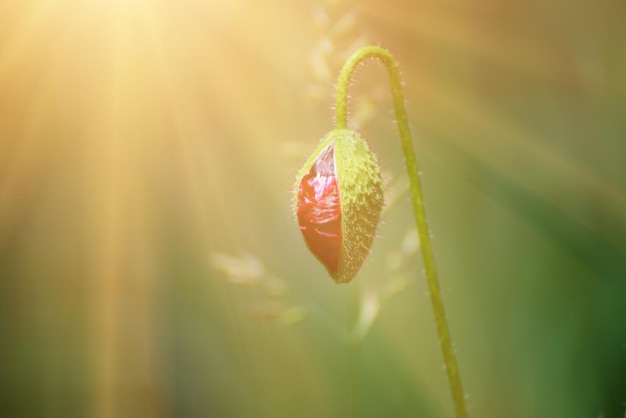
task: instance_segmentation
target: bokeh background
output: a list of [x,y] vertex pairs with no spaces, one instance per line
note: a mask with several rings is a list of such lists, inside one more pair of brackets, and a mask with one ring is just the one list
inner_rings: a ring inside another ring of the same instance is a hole
[[388,48],[400,62],[441,279],[471,417],[623,418],[626,393],[626,5],[623,1],[455,0],[433,1],[139,0],[1,0],[0,9],[0,415],[8,417],[451,417],[452,409],[415,236],[385,70],[374,61],[358,70],[352,89],[352,123],[369,140],[386,173],[388,206],[369,260],[353,284],[336,286],[304,245],[289,207],[296,171],[332,124],[333,87],[344,58],[360,45],[375,44]]

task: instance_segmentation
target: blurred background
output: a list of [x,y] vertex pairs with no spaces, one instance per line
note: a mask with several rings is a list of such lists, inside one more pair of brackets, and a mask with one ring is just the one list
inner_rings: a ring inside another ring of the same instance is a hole
[[360,45],[375,44],[388,48],[399,60],[448,315],[472,417],[623,418],[626,396],[626,4],[622,1],[422,0],[355,1],[217,0],[1,0],[0,5],[0,407],[5,417],[452,417],[453,411],[419,254],[385,71],[375,61],[358,69],[352,86],[351,123],[368,139],[379,158],[387,181],[387,205],[370,258],[353,284],[336,286],[304,245],[290,206],[296,172],[320,139],[333,125],[333,88],[342,61]]

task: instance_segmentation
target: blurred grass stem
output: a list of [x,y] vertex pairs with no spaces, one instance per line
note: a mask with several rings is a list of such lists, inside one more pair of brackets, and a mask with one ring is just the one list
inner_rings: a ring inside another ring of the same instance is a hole
[[379,60],[385,67],[388,73],[398,128],[404,154],[410,185],[415,222],[418,229],[422,255],[437,331],[444,360],[457,418],[464,418],[468,417],[459,370],[446,317],[442,296],[435,266],[434,257],[425,212],[422,195],[420,176],[411,137],[402,90],[402,83],[397,63],[391,54],[385,49],[375,46],[367,46],[359,49],[348,58],[341,71],[337,87],[335,112],[336,112],[336,129],[347,129],[348,88],[352,74],[357,66],[366,59],[373,58]]

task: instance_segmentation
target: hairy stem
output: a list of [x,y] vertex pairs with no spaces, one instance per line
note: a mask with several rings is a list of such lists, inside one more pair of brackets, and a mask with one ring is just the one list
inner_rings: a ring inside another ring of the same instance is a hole
[[359,49],[349,57],[343,67],[339,77],[336,96],[336,129],[347,129],[348,88],[351,76],[358,64],[369,58],[374,58],[383,63],[388,73],[399,133],[405,158],[406,167],[409,179],[415,222],[418,230],[425,271],[438,335],[444,360],[457,418],[468,418],[459,369],[454,350],[447,320],[435,265],[429,230],[426,218],[421,188],[421,182],[405,108],[400,75],[397,62],[387,50],[376,46],[368,46]]

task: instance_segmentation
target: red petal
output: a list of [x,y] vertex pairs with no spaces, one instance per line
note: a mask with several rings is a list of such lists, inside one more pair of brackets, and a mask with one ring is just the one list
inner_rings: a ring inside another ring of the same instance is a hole
[[297,215],[300,229],[307,245],[312,252],[325,266],[331,273],[338,274],[342,243],[341,228],[341,212],[339,192],[334,165],[334,143],[330,143],[318,157],[307,174],[302,177],[298,189],[298,198]]

